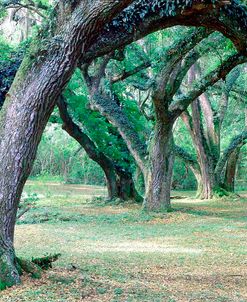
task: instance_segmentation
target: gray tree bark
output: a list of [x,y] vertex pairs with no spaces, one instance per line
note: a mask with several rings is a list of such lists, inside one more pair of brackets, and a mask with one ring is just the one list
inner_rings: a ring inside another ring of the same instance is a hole
[[15,222],[18,205],[23,187],[31,170],[41,136],[50,115],[55,105],[59,95],[70,78],[78,63],[78,60],[89,47],[94,38],[99,34],[103,26],[115,16],[121,10],[132,1],[101,1],[92,4],[87,1],[75,1],[72,6],[65,1],[60,2],[56,9],[57,18],[55,22],[55,28],[51,28],[52,34],[49,38],[41,36],[39,41],[34,41],[28,56],[24,60],[19,70],[8,94],[1,112],[0,121],[0,245],[0,289],[19,283],[20,279],[16,265],[13,243]]
[[169,125],[156,121],[155,129],[154,134],[149,151],[149,161],[147,169],[145,175],[145,187],[146,189],[145,194],[144,207],[149,210],[153,211],[154,210],[156,211],[169,210],[171,206],[170,201],[170,197],[172,178],[174,158],[174,147],[172,129]]
[[230,192],[234,192],[235,190],[235,182],[237,166],[238,161],[241,147],[238,147],[229,157],[227,162],[225,174],[224,183],[224,188],[228,191]]

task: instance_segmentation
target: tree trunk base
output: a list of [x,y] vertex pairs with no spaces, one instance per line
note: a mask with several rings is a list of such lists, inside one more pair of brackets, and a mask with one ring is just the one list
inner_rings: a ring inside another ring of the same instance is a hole
[[56,261],[60,256],[61,254],[50,255],[44,257],[32,259],[31,261],[21,258],[10,255],[3,254],[0,258],[0,291],[12,286],[17,285],[21,283],[20,276],[24,272],[28,273],[32,278],[37,279],[41,278],[42,270],[46,270],[52,267],[52,263]]
[[17,258],[17,262],[20,268],[21,272],[25,272],[31,275],[32,278],[37,279],[41,278],[41,275],[42,269],[37,265],[31,261],[21,258]]
[[233,192],[231,192],[220,186],[213,188],[210,194],[204,194],[206,193],[202,191],[197,197],[200,199],[204,200],[208,200],[220,198],[229,196],[233,194]]
[[0,291],[12,286],[19,284],[20,284],[20,273],[17,267],[19,267],[18,266],[14,253],[5,253],[0,256]]
[[160,202],[161,201],[156,202],[152,199],[150,200],[146,198],[144,199],[143,206],[143,210],[150,212],[157,212],[162,213],[171,212],[172,210],[171,204],[170,201],[170,196],[169,199],[165,200],[166,201]]

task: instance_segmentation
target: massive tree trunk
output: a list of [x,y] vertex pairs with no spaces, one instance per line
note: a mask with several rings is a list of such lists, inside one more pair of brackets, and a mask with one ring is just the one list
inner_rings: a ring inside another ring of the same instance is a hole
[[215,167],[214,159],[212,156],[211,150],[209,149],[208,144],[204,135],[201,122],[199,101],[197,99],[192,105],[192,118],[193,122],[194,140],[197,152],[198,162],[200,167],[202,184],[202,188],[200,196],[197,196],[203,199],[211,199],[214,194],[214,188],[216,187],[214,171]]
[[1,112],[0,121],[0,208],[0,280],[1,288],[21,282],[16,267],[13,244],[14,230],[17,208],[24,185],[31,170],[41,136],[50,115],[56,103],[58,96],[71,76],[81,56],[106,23],[119,11],[132,1],[101,1],[92,4],[82,1],[73,2],[69,10],[66,1],[60,2],[57,7],[55,26],[51,29],[53,36],[35,41],[28,55],[24,60],[19,70],[8,94]]
[[214,190],[216,187],[214,175],[214,170],[212,166],[212,163],[210,159],[208,161],[207,156],[206,154],[206,157],[203,153],[200,157],[200,164],[202,175],[202,187],[201,194],[199,197],[202,199],[211,199],[214,195]]
[[226,167],[224,183],[224,187],[227,191],[232,192],[236,191],[235,190],[235,181],[237,165],[238,160],[240,152],[241,147],[239,147],[229,156]]
[[144,200],[143,199],[136,190],[134,181],[132,175],[132,173],[125,171],[122,169],[118,167],[116,169],[117,176],[118,174],[117,185],[117,197],[122,200],[125,201],[132,200],[136,202],[140,203]]
[[157,120],[156,123],[154,133],[149,152],[149,161],[147,170],[145,174],[145,183],[146,191],[145,196],[144,207],[150,210],[160,211],[161,210],[170,210],[170,193],[171,189],[172,175],[174,159],[174,148],[172,130],[171,126]]
[[196,179],[197,183],[197,192],[196,196],[199,197],[201,196],[203,187],[202,184],[202,178],[201,174],[200,167],[197,160],[189,153],[179,146],[175,145],[175,156],[176,156],[183,160],[193,173]]
[[[201,177],[199,178],[197,174],[195,179],[199,179],[198,189],[197,192],[197,197],[204,199],[211,199],[214,194],[214,188],[217,187],[214,172],[215,166],[219,156],[220,149],[219,144],[220,144],[218,132],[215,128],[213,112],[207,97],[206,94],[203,94],[191,104],[192,116],[187,112],[182,113],[182,118],[191,135],[192,140],[196,151],[198,163],[200,167],[200,171]],[[191,83],[196,80],[196,65],[193,65],[189,73],[189,77],[188,82]],[[206,123],[206,128],[207,130],[205,134],[202,122],[202,111],[205,117]]]
[[189,130],[191,134],[193,143],[196,150],[197,157],[198,163],[200,167],[199,173],[201,174],[199,178],[198,173],[194,174],[197,180],[199,180],[197,193],[197,197],[203,199],[209,199],[213,197],[213,195],[215,184],[214,168],[215,168],[213,160],[210,151],[207,146],[206,138],[204,136],[202,131],[202,127],[200,119],[199,103],[197,99],[192,105],[192,118],[186,113],[182,114],[182,118]]

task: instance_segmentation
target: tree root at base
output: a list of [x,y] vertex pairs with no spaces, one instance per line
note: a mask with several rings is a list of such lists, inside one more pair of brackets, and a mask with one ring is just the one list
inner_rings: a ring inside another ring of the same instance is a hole
[[37,279],[41,278],[42,269],[43,270],[47,270],[52,267],[52,263],[56,261],[62,255],[60,254],[53,254],[55,255],[50,255],[39,258],[34,258],[31,260],[32,261],[17,257],[16,259],[19,273],[21,274],[25,272],[31,275],[31,277]]

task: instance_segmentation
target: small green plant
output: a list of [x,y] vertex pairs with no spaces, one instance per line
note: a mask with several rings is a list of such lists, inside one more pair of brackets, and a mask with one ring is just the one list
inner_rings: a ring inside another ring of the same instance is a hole
[[118,295],[122,295],[123,293],[123,289],[121,288],[115,288],[114,291],[115,294]]
[[106,288],[98,287],[97,289],[97,293],[100,294],[104,294],[108,291],[107,290]]
[[25,193],[25,191],[21,197],[21,198],[19,206],[17,215],[17,219],[19,219],[27,212],[32,208],[34,208],[36,204],[39,200],[39,198],[37,194],[35,193]]

